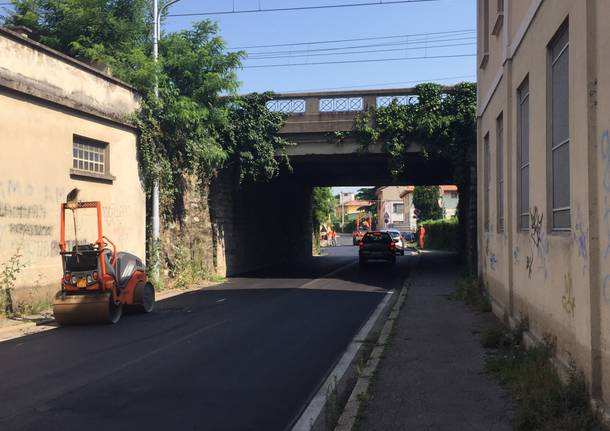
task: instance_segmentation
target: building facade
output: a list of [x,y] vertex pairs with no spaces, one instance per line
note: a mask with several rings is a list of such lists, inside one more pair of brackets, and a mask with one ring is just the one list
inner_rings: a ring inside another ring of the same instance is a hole
[[356,219],[358,215],[367,212],[366,208],[370,207],[375,203],[370,201],[353,200],[349,200],[344,202],[337,205],[335,209],[335,216],[340,222],[345,223]]
[[396,228],[403,229],[405,221],[404,214],[404,206],[402,198],[400,196],[402,192],[406,189],[406,186],[386,186],[377,188],[377,200],[378,228]]
[[602,0],[478,0],[478,209],[479,272],[489,289],[495,314],[513,323],[526,316],[529,322],[529,341],[541,340],[547,334],[557,338],[558,364],[574,363],[587,376],[593,398],[610,404],[610,138],[610,2]]
[[[113,240],[120,249],[145,257],[145,197],[139,174],[136,150],[137,130],[125,119],[138,108],[138,96],[130,86],[88,65],[75,60],[27,38],[27,35],[0,27],[0,185],[0,266],[19,253],[24,266],[16,282],[15,297],[48,295],[58,289],[62,269],[58,245],[59,235],[60,203],[65,202],[67,193],[74,188],[80,188],[80,200],[100,200],[103,207],[104,234]],[[76,217],[79,233],[75,239],[72,218],[68,213],[67,238],[71,241],[92,242],[96,239],[95,214],[78,211]]]

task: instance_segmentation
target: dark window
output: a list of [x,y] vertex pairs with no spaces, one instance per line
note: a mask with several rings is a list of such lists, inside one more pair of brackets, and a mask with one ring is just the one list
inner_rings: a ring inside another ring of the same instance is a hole
[[498,232],[504,232],[504,192],[503,157],[504,152],[503,143],[503,114],[500,114],[496,121],[496,162],[497,184],[497,228]]
[[519,218],[518,223],[519,228],[523,230],[528,230],[529,226],[529,168],[530,164],[529,155],[529,85],[527,77],[518,89],[517,137],[518,183],[518,197],[517,201]]
[[489,137],[489,133],[487,133],[484,138],[484,230],[487,232],[490,228],[490,207],[489,203],[490,193],[490,160]]
[[551,106],[550,125],[551,137],[550,154],[551,164],[552,220],[553,229],[562,230],[569,229],[571,224],[570,215],[570,164],[569,93],[569,40],[568,27],[564,26],[549,45],[550,69],[551,78],[549,84]]

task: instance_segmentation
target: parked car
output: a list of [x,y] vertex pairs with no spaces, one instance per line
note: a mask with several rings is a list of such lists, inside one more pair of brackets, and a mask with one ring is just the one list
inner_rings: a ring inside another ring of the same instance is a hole
[[404,241],[407,242],[416,242],[417,239],[416,234],[414,231],[406,231],[401,233]]
[[405,251],[406,247],[406,244],[400,231],[396,229],[385,229],[380,232],[387,232],[392,238],[395,243],[395,250],[396,254],[404,256]]
[[370,231],[372,232],[367,232],[359,243],[359,261],[361,266],[366,265],[371,260],[384,260],[389,262],[394,266],[396,262],[396,243],[392,238],[388,232],[376,231]]

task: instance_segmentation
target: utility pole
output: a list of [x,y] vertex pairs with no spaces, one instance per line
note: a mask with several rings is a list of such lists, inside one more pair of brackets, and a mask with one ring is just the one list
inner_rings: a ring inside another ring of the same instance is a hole
[[[160,272],[159,252],[160,232],[160,187],[158,174],[154,180],[152,198],[152,229],[153,243],[154,263],[153,274],[157,280],[159,280]],[[161,16],[168,8],[180,0],[175,0],[171,1],[159,8],[159,0],[153,0],[153,56],[155,64],[158,63],[158,48],[160,36],[161,24]],[[155,98],[159,99],[159,91],[158,72],[155,73],[154,92]]]

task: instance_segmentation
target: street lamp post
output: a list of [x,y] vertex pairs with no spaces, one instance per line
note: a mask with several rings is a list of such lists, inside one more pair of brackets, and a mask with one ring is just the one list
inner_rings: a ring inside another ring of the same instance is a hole
[[[159,208],[160,204],[160,187],[158,175],[156,176],[153,186],[152,201],[152,229],[154,261],[155,265],[152,272],[158,281],[160,274],[159,252],[160,230],[160,212]],[[153,52],[154,62],[158,63],[158,48],[160,36],[161,24],[161,16],[169,7],[180,0],[175,0],[171,1],[159,8],[159,0],[153,0]],[[155,73],[154,92],[155,98],[159,98],[159,91],[158,74]]]

